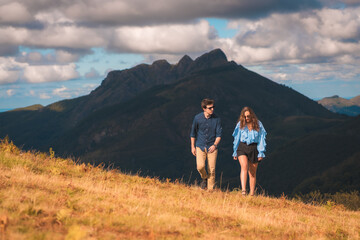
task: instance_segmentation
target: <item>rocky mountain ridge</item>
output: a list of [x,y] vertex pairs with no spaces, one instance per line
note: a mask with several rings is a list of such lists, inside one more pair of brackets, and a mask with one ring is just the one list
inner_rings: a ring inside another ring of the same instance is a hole
[[326,97],[318,101],[318,103],[319,103],[329,110],[334,112],[336,113],[343,114],[351,116],[356,116],[360,114],[360,95],[352,98],[351,99],[347,99],[337,96],[339,95],[335,95],[330,97]]

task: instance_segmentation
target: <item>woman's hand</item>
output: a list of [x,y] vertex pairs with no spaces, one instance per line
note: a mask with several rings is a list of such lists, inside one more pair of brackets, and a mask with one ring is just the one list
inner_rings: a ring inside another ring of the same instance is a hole
[[258,157],[258,161],[262,161],[263,159],[263,157]]
[[236,155],[235,157],[233,157],[234,160],[238,160],[237,159]]

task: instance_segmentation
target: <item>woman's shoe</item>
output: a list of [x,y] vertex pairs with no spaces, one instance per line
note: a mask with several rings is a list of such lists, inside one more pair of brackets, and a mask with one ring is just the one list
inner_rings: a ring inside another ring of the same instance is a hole
[[202,179],[201,183],[200,184],[200,188],[204,190],[207,188],[207,179]]
[[246,190],[242,190],[242,195],[245,196],[246,196]]

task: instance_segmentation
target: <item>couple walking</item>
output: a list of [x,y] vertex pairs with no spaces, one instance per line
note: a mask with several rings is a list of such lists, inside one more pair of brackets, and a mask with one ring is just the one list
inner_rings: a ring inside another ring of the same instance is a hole
[[[196,158],[197,169],[200,174],[202,181],[200,185],[202,189],[214,190],[215,181],[215,169],[218,150],[218,145],[221,139],[222,130],[220,118],[214,114],[214,100],[208,99],[203,99],[201,105],[203,111],[195,116],[193,122],[190,135],[191,143],[191,152]],[[233,133],[234,140],[233,145],[233,159],[239,161],[241,168],[240,178],[241,182],[242,194],[246,195],[247,178],[249,174],[250,195],[254,195],[256,183],[256,173],[259,161],[263,161],[266,144],[265,139],[266,135],[266,131],[262,124],[257,118],[253,110],[248,107],[244,107],[241,112]],[[205,166],[206,158],[208,161],[208,168],[206,172]]]

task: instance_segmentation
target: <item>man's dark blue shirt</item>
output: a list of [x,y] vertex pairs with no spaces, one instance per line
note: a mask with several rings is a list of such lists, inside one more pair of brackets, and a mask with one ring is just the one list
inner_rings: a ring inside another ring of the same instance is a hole
[[199,147],[202,151],[207,150],[214,144],[215,140],[217,137],[221,137],[222,131],[221,123],[220,118],[213,114],[207,119],[204,114],[204,112],[201,112],[195,116],[193,122],[190,135],[191,138],[196,138],[196,147]]

